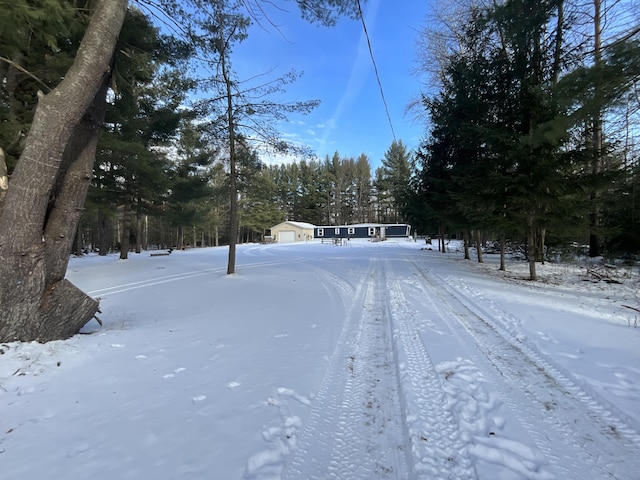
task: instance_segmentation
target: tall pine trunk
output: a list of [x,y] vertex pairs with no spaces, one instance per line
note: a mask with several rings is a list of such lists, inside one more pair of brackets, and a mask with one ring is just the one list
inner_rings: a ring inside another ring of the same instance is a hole
[[483,259],[482,244],[482,234],[481,230],[477,229],[475,233],[476,233],[476,239],[477,257],[478,263],[484,263]]
[[73,241],[90,181],[98,135],[104,119],[106,93],[110,78],[110,66],[115,46],[127,9],[127,0],[96,0],[94,11],[74,63],[58,86],[46,96],[39,92],[39,101],[23,152],[13,173],[0,216],[0,342],[15,341],[46,341],[68,337],[78,332],[98,311],[98,302],[85,294],[64,278]]
[[98,216],[98,244],[99,256],[106,256],[112,246],[111,240],[113,235],[113,227],[112,222],[110,217],[106,215],[101,211],[99,211]]
[[469,238],[469,231],[465,230],[463,234],[464,252],[464,259],[466,260],[470,260],[469,243],[470,243]]
[[506,269],[505,263],[506,241],[506,236],[504,232],[503,231],[500,235],[500,263],[499,270],[501,271],[505,271]]
[[226,47],[221,53],[221,71],[225,83],[227,102],[227,121],[229,146],[230,180],[229,184],[230,188],[229,238],[229,244],[227,274],[231,274],[235,273],[236,263],[236,245],[238,241],[238,229],[239,225],[238,210],[237,174],[236,169],[236,141],[233,96],[233,86],[228,68],[226,56]]
[[[600,233],[602,221],[601,191],[597,187],[591,192],[592,208],[590,215],[589,257],[597,257],[601,255],[601,235]],[[601,109],[597,109],[592,120],[592,147],[593,151],[592,168],[592,175],[599,176],[603,169],[603,144],[602,121]],[[600,75],[599,69],[602,65],[601,26],[601,6],[602,0],[593,0],[594,8],[594,65],[597,71],[597,75]],[[595,84],[595,96],[601,95],[601,89],[599,79]]]
[[541,228],[536,230],[536,244],[535,255],[536,261],[544,265],[545,261],[545,250],[546,228]]
[[135,253],[140,254],[142,250],[143,228],[143,223],[142,214],[140,210],[140,201],[139,197],[137,201],[136,218],[135,216],[136,224],[135,232],[136,238],[135,249]]
[[132,209],[131,200],[130,196],[126,196],[123,208],[123,213],[122,228],[120,240],[120,259],[124,260],[128,259],[128,255],[130,248],[131,224]]
[[529,265],[529,280],[533,281],[537,280],[536,264],[535,253],[535,242],[536,232],[534,222],[533,215],[529,215],[527,218],[527,257]]
[[175,243],[177,247],[178,250],[182,250],[184,247],[184,227],[180,224],[177,228],[176,239]]

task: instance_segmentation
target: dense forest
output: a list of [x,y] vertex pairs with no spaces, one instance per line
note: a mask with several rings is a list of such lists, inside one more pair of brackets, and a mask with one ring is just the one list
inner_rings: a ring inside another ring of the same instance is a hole
[[[401,200],[410,181],[411,167],[411,153],[402,141],[392,143],[378,168],[372,171],[371,160],[363,154],[356,159],[343,157],[337,152],[325,159],[305,158],[288,163],[271,165],[264,164],[256,152],[248,150],[238,157],[237,171],[238,179],[239,238],[241,242],[261,241],[269,228],[285,220],[307,222],[319,225],[341,225],[366,222],[393,223],[405,221]],[[157,171],[157,183],[164,185],[162,189],[152,189],[146,195],[131,195],[132,205],[125,209],[121,202],[122,192],[129,184],[125,179],[108,181],[111,164],[97,165],[93,183],[89,191],[88,204],[79,229],[76,248],[107,252],[122,248],[129,237],[129,246],[136,251],[152,248],[225,245],[228,241],[228,226],[230,189],[224,161],[216,160],[216,156],[204,157],[200,165],[194,165],[191,158],[186,156],[177,164],[169,160],[165,164],[166,168]],[[125,232],[124,225],[130,225]]]
[[638,91],[640,76],[640,10],[634,1],[510,0],[502,2],[448,5],[439,15],[439,19],[422,33],[424,71],[430,74],[432,93],[423,95],[418,105],[429,122],[428,132],[417,152],[407,206],[409,219],[421,230],[462,233],[467,241],[482,245],[486,238],[500,242],[503,254],[507,241],[526,245],[531,280],[536,278],[535,262],[544,260],[546,245],[587,244],[590,257],[640,253],[640,130],[640,101]]

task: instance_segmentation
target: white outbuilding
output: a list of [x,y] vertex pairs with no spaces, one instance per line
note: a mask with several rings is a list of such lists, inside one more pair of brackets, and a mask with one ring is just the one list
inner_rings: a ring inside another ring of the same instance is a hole
[[276,242],[281,243],[289,243],[302,241],[313,240],[314,236],[314,231],[315,225],[303,222],[285,221],[271,228],[271,235]]

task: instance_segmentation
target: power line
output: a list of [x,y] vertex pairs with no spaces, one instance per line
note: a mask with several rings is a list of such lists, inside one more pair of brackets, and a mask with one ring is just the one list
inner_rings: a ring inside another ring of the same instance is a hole
[[370,55],[374,69],[375,74],[379,87],[382,100],[386,113],[387,117],[391,130],[394,142],[396,141],[396,137],[385,96],[375,60],[373,53],[371,44],[370,39],[362,11],[361,6],[360,0],[357,1],[358,10],[359,14],[367,42]]

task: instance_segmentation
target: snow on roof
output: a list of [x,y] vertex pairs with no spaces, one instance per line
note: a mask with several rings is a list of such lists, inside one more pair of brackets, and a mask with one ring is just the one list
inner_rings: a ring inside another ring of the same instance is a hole
[[314,229],[315,225],[305,222],[289,221],[285,221],[278,225],[287,224],[288,224],[304,229]]

